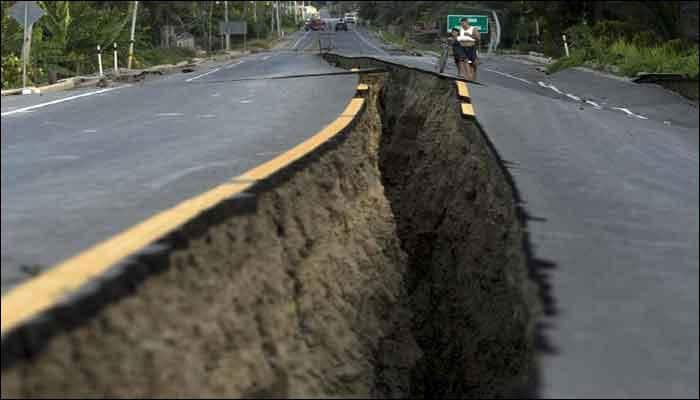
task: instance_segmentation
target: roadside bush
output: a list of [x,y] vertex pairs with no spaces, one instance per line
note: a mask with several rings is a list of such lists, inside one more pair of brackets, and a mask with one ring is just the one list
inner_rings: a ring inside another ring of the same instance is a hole
[[586,49],[592,47],[592,42],[594,38],[592,31],[589,25],[582,24],[578,24],[571,27],[565,30],[565,34],[567,38],[570,48],[575,49]]
[[521,53],[536,52],[541,52],[543,51],[543,47],[539,44],[535,43],[520,43],[515,46],[516,50]]
[[20,58],[13,54],[6,56],[2,56],[1,69],[0,68],[1,74],[2,88],[6,89],[18,87],[21,85],[22,75],[22,63]]
[[[10,89],[22,87],[22,58],[14,54],[10,54],[6,56],[2,56],[0,71],[2,89]],[[42,67],[30,64],[27,64],[27,75],[28,85],[37,85],[42,83],[46,83],[46,71]]]
[[591,30],[593,36],[606,43],[610,44],[622,39],[631,40],[637,32],[643,31],[642,27],[632,23],[628,22],[612,20],[606,20],[597,23]]
[[593,39],[589,48],[577,48],[572,51],[571,56],[562,58],[548,67],[549,72],[555,72],[563,69],[581,65],[586,65],[599,69],[611,68],[622,75],[633,76],[640,72],[657,73],[675,73],[688,75],[694,77],[698,77],[698,65],[699,55],[697,46],[689,47],[678,40],[673,40],[657,46],[640,46],[631,41],[620,39],[608,45],[606,40]]
[[631,41],[635,45],[639,47],[650,47],[655,46],[659,44],[659,39],[657,35],[652,31],[643,31],[637,33],[633,36]]
[[144,67],[167,64],[175,64],[179,62],[191,59],[196,56],[195,51],[196,50],[178,47],[174,47],[170,48],[156,48],[137,51],[136,52],[137,67]]
[[255,39],[247,42],[247,47],[251,49],[257,48],[262,49],[269,50],[271,47],[271,41],[267,39]]

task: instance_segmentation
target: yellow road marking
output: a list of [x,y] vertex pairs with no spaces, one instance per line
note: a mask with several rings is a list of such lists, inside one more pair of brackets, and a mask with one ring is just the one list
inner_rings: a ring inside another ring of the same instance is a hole
[[467,86],[465,82],[461,81],[457,81],[456,84],[457,84],[458,96],[465,99],[470,99],[469,91]]
[[364,103],[364,99],[360,98],[355,98],[350,102],[346,108],[341,114],[341,116],[349,116],[354,117],[360,110]]
[[351,68],[351,72],[355,72],[359,71],[359,68]]
[[3,335],[7,332],[55,305],[68,295],[92,279],[100,276],[115,264],[159,239],[206,210],[235,195],[243,192],[254,185],[256,181],[266,178],[309,153],[340,132],[349,125],[359,112],[364,104],[364,99],[354,97],[339,117],[310,138],[271,160],[260,165],[227,182],[157,214],[142,222],[70,258],[32,279],[14,288],[1,298],[1,331]]
[[463,116],[471,117],[475,117],[475,112],[472,104],[463,102],[462,104],[461,102],[461,112]]

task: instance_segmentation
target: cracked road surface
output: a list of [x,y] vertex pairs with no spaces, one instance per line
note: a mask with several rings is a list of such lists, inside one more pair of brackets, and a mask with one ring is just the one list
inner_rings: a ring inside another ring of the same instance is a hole
[[233,177],[308,138],[337,117],[355,92],[357,77],[352,75],[266,81],[225,82],[232,79],[260,76],[331,72],[336,70],[314,55],[291,52],[288,47],[278,51],[256,54],[225,62],[205,65],[188,74],[177,73],[136,85],[117,86],[115,90],[84,89],[41,96],[37,95],[2,97],[2,293],[33,275],[155,214]]

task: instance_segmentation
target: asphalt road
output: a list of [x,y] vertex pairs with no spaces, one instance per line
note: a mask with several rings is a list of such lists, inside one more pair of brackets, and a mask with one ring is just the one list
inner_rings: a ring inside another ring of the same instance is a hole
[[338,116],[354,93],[358,78],[353,75],[296,79],[228,82],[236,78],[335,71],[314,55],[282,51],[262,53],[223,63],[206,65],[190,74],[176,74],[130,86],[118,86],[100,94],[97,88],[41,95],[2,97],[2,201],[2,293],[34,274],[57,263],[161,211],[223,182],[269,159],[309,137]]
[[[591,71],[573,69],[547,76],[538,65],[509,57],[483,57],[478,78],[483,85],[469,85],[478,119],[509,168],[529,216],[528,227],[534,257],[551,300],[546,303],[540,377],[534,392],[542,398],[634,398],[698,398],[698,346],[699,160],[699,128],[697,107],[678,95],[655,85],[642,85]],[[398,55],[361,28],[353,33],[336,35],[336,51],[349,55],[370,55],[431,71],[435,70],[435,58]],[[457,74],[454,66],[449,64],[446,74]]]
[[[655,86],[643,86],[574,69],[547,77],[532,65],[504,57],[484,58],[478,79],[486,86],[470,85],[477,117],[511,171],[530,218],[528,226],[534,257],[544,266],[552,297],[544,333],[551,350],[542,354],[540,397],[698,397],[698,231],[698,109],[678,96]],[[303,139],[334,118],[352,94],[357,79],[350,77],[235,83],[223,82],[234,77],[330,70],[314,56],[286,51],[253,57],[239,65],[224,68],[188,84],[184,80],[201,73],[171,77],[2,118],[2,291],[25,277],[16,268],[21,264],[50,264],[240,172]],[[335,34],[336,51],[347,54],[370,55],[432,70],[434,58],[398,56],[362,29]],[[313,47],[314,33],[301,33],[289,43],[297,51]],[[12,105],[3,100],[3,114]]]
[[698,397],[698,250],[699,223],[698,202],[698,110],[679,96],[654,86],[639,85],[576,69],[549,76],[528,65],[503,58],[491,58],[484,61],[480,79],[489,86],[471,85],[477,116],[502,157],[510,163],[510,169],[531,218],[529,227],[535,258],[551,268],[546,272],[553,300],[545,332],[553,351],[543,355],[540,395],[549,398],[576,397]]

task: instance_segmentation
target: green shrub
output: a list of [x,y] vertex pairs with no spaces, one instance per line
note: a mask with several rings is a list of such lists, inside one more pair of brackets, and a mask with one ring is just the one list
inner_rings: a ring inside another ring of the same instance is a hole
[[20,58],[13,54],[2,56],[2,60],[0,70],[1,80],[3,89],[19,87],[21,85],[22,75],[22,62]]
[[268,50],[271,48],[271,44],[270,40],[262,39],[256,39],[248,41],[247,46],[250,48],[260,48]]
[[635,34],[643,30],[641,27],[636,24],[628,22],[611,20],[606,20],[597,23],[592,29],[593,36],[607,43],[613,43],[621,39],[631,40]]
[[635,45],[639,47],[650,47],[655,46],[659,44],[659,38],[657,34],[652,31],[648,30],[646,31],[642,31],[637,33],[632,37],[631,42]]
[[550,74],[561,70],[578,66],[583,65],[587,58],[585,49],[575,49],[570,53],[570,57],[563,57],[559,59],[553,63],[547,66],[547,70]]
[[589,25],[582,24],[578,24],[571,27],[564,31],[567,37],[567,41],[572,49],[577,48],[581,49],[584,48],[590,48],[594,37],[593,36],[592,30]]
[[659,73],[678,73],[698,77],[698,46],[688,47],[679,41],[671,41],[659,46],[640,46],[630,41],[619,39],[608,46],[607,40],[593,39],[589,48],[576,48],[572,50],[571,56],[562,58],[548,67],[549,72],[555,72],[567,68],[587,64],[597,68],[602,68],[608,66],[618,67],[620,73],[627,76],[635,76],[638,72]]
[[684,42],[680,39],[675,39],[665,42],[664,45],[663,45],[669,53],[684,53],[687,49],[688,48]]
[[142,50],[140,51],[136,50],[135,58],[137,61],[135,65],[137,67],[144,67],[168,64],[176,64],[176,63],[194,58],[196,54],[194,50],[185,48],[174,47],[172,48],[158,48]]
[[[22,86],[22,58],[13,54],[10,54],[6,56],[2,56],[0,71],[2,88],[7,89],[18,88]],[[47,75],[45,69],[39,66],[31,64],[27,64],[27,82],[29,86],[43,84],[47,82]]]

